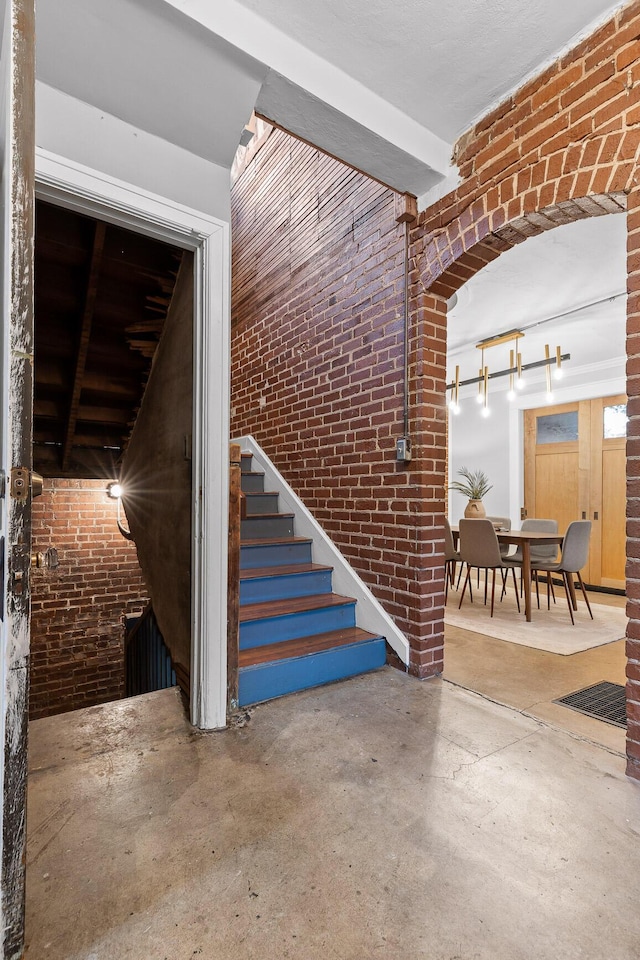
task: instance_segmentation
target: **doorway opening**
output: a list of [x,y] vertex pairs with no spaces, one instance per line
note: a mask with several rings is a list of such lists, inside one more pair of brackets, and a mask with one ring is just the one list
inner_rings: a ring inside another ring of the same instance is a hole
[[[126,622],[144,616],[151,596],[165,589],[157,585],[151,557],[163,535],[156,528],[159,499],[165,512],[168,496],[175,516],[180,514],[186,551],[173,556],[178,616],[161,611],[169,648],[184,667],[180,676],[188,690],[190,654],[190,623],[191,465],[185,444],[190,447],[192,412],[193,255],[176,246],[39,199],[36,208],[35,339],[33,443],[34,469],[43,476],[43,494],[33,502],[31,677],[30,715],[32,719],[121,698],[125,695]],[[144,678],[153,672],[155,660],[165,656],[154,635],[145,645],[137,644],[152,662],[136,665]],[[130,492],[120,503],[109,496],[108,486],[128,472]],[[164,437],[156,444],[159,422],[166,424],[178,449],[172,457]],[[119,527],[135,526],[137,545],[122,536]],[[186,436],[175,436],[180,423],[187,422]],[[162,448],[162,475],[157,465],[157,447]],[[130,655],[130,683],[136,666]],[[173,679],[160,670],[161,683]],[[183,630],[177,643],[175,633],[180,625]],[[161,346],[168,338],[174,347]],[[142,494],[134,495],[136,481]]]
[[[562,379],[551,379],[551,397],[544,368],[525,372],[525,386],[509,397],[510,377],[490,379],[491,372],[511,368],[508,342],[485,357],[489,363],[488,416],[482,416],[484,403],[477,403],[477,385],[460,391],[460,414],[449,414],[449,483],[457,479],[461,467],[485,471],[492,488],[484,499],[487,516],[506,518],[517,531],[525,518],[554,519],[562,535],[571,520],[589,519],[592,524],[588,566],[582,571],[586,583],[609,592],[588,592],[599,626],[595,631],[579,591],[576,624],[572,626],[561,580],[555,587],[556,600],[547,610],[546,579],[540,581],[540,610],[533,591],[531,624],[517,613],[511,574],[506,600],[493,620],[483,602],[483,588],[474,590],[474,605],[469,605],[468,592],[458,612],[461,590],[449,590],[445,621],[445,677],[500,702],[603,743],[624,755],[624,730],[574,713],[555,700],[600,681],[625,685],[625,599],[619,594],[624,587],[625,538],[624,529],[625,464],[624,438],[612,437],[603,420],[625,408],[626,215],[589,218],[552,229],[507,251],[472,277],[449,304],[449,383],[455,376],[455,366],[476,361],[470,372],[461,372],[461,379],[477,375],[481,355],[475,344],[506,331],[523,331],[518,345],[523,364],[544,357],[546,345],[552,358],[558,346],[572,358],[562,365]],[[575,440],[559,437],[560,444],[542,442],[545,426],[550,437],[568,412],[576,433]],[[448,518],[455,524],[465,509],[466,499],[452,491],[449,498]]]

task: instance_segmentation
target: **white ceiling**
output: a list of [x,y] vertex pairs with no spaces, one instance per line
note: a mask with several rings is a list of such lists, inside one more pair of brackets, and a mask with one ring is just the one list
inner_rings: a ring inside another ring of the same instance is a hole
[[37,78],[44,83],[221,166],[231,166],[245,122],[250,115],[265,72],[264,66],[222,39],[206,31],[161,0],[37,0]]
[[[453,379],[456,363],[460,366],[461,380],[477,376],[481,352],[475,348],[476,342],[515,328],[523,330],[526,336],[519,342],[524,361],[543,359],[544,344],[549,344],[553,355],[558,345],[571,354],[571,362],[566,365],[566,375],[579,368],[602,366],[625,357],[626,265],[626,214],[618,214],[591,218],[558,227],[524,241],[489,264],[459,290],[448,315],[448,379]],[[485,361],[491,370],[508,368],[510,344],[485,350]],[[496,389],[506,388],[507,378],[501,382],[496,381]]]
[[619,5],[608,0],[537,0],[535,4],[500,0],[356,0],[81,0],[37,0],[37,68],[38,80],[216,163],[229,166],[243,126],[255,105],[271,120],[397,188],[421,195],[437,187],[449,173],[453,142],[472,122],[523,81],[525,75],[547,62]]
[[450,4],[438,0],[242,0],[238,2],[369,89],[451,144],[474,120],[521,83],[525,75],[557,54],[571,39],[619,5],[606,0],[536,0],[535,4],[505,0],[456,0]]
[[[499,0],[319,0],[37,0],[37,74],[40,82],[229,169],[243,128],[254,108],[289,130],[398,189],[420,194],[446,192],[456,180],[449,161],[456,136],[537,70],[621,5],[607,0],[538,0],[534,3]],[[476,353],[475,341],[519,324],[526,326],[594,301],[605,300],[624,290],[624,216],[607,216],[556,229],[509,251],[462,288],[450,319],[450,346],[454,363]],[[559,343],[581,364],[624,353],[623,296],[526,333],[523,349],[533,351],[536,341]]]

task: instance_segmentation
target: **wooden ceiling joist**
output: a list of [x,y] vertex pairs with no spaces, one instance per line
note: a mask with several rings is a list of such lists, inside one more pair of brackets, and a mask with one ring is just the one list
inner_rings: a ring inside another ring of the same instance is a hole
[[106,223],[96,220],[90,267],[78,346],[70,404],[62,456],[62,472],[67,470],[74,440],[77,420],[79,403],[83,382],[95,305],[106,231]]

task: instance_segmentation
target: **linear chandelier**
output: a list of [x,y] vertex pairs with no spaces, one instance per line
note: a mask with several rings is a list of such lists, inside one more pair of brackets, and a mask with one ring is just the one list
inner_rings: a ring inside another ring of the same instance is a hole
[[[560,346],[555,347],[555,354],[551,355],[549,344],[545,345],[545,357],[540,360],[523,363],[519,343],[524,334],[521,330],[514,329],[478,342],[475,347],[481,351],[481,360],[478,376],[460,381],[460,366],[455,366],[455,379],[446,386],[450,411],[455,414],[460,413],[460,388],[477,384],[478,389],[477,396],[478,403],[482,405],[482,415],[489,416],[489,380],[509,376],[509,388],[506,398],[511,401],[515,398],[517,389],[522,389],[525,384],[523,375],[525,371],[544,367],[546,372],[546,393],[548,402],[553,402],[552,383],[552,366],[554,379],[561,379],[563,371],[562,363],[570,359],[570,353],[562,354]],[[485,350],[490,348],[508,343],[512,345],[509,351],[509,366],[502,370],[491,372],[485,362]]]

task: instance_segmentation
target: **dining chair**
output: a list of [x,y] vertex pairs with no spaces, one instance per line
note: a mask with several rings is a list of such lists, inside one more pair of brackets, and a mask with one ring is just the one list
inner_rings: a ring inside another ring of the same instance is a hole
[[453,537],[450,524],[446,516],[444,519],[444,538],[445,560],[445,605],[447,601],[449,581],[453,587],[457,563],[461,561],[461,557],[459,552],[455,548]]
[[[461,559],[466,565],[466,576],[459,605],[460,609],[468,584],[471,602],[473,602],[471,582],[471,569],[475,567],[485,570],[485,605],[487,598],[487,587],[488,571],[492,570],[491,617],[493,617],[495,592],[495,574],[497,569],[504,571],[512,570],[518,612],[520,612],[520,605],[514,567],[509,560],[502,557],[500,551],[495,529],[492,522],[488,519],[460,519],[459,524],[459,533],[460,537],[459,550]],[[501,597],[506,593],[506,581],[503,577]]]
[[[530,548],[531,568],[535,576],[537,603],[539,609],[539,584],[537,574],[534,565],[535,561],[548,562],[556,562],[557,558],[558,544],[532,544]],[[528,531],[554,534],[558,532],[558,522],[554,519],[528,518],[522,521],[521,530]],[[517,546],[515,551],[510,555],[510,559],[521,568],[523,559],[522,546]],[[547,595],[550,589],[555,603],[555,595],[553,591],[553,585],[547,577]],[[521,580],[520,587],[522,596],[523,579],[521,574]]]
[[[510,531],[512,525],[510,517],[492,516],[487,516],[487,519],[493,523],[495,528],[504,531]],[[505,557],[509,555],[512,545],[499,543],[501,555]]]
[[[552,573],[558,573],[562,574],[565,591],[572,623],[575,625],[569,577],[576,575],[591,618],[594,619],[580,571],[586,565],[588,558],[591,527],[591,520],[579,520],[570,523],[564,536],[560,560],[556,562],[536,560],[535,565],[535,570],[545,571],[547,575],[547,599],[549,608],[549,587]],[[532,569],[534,569],[534,563],[532,558]]]

